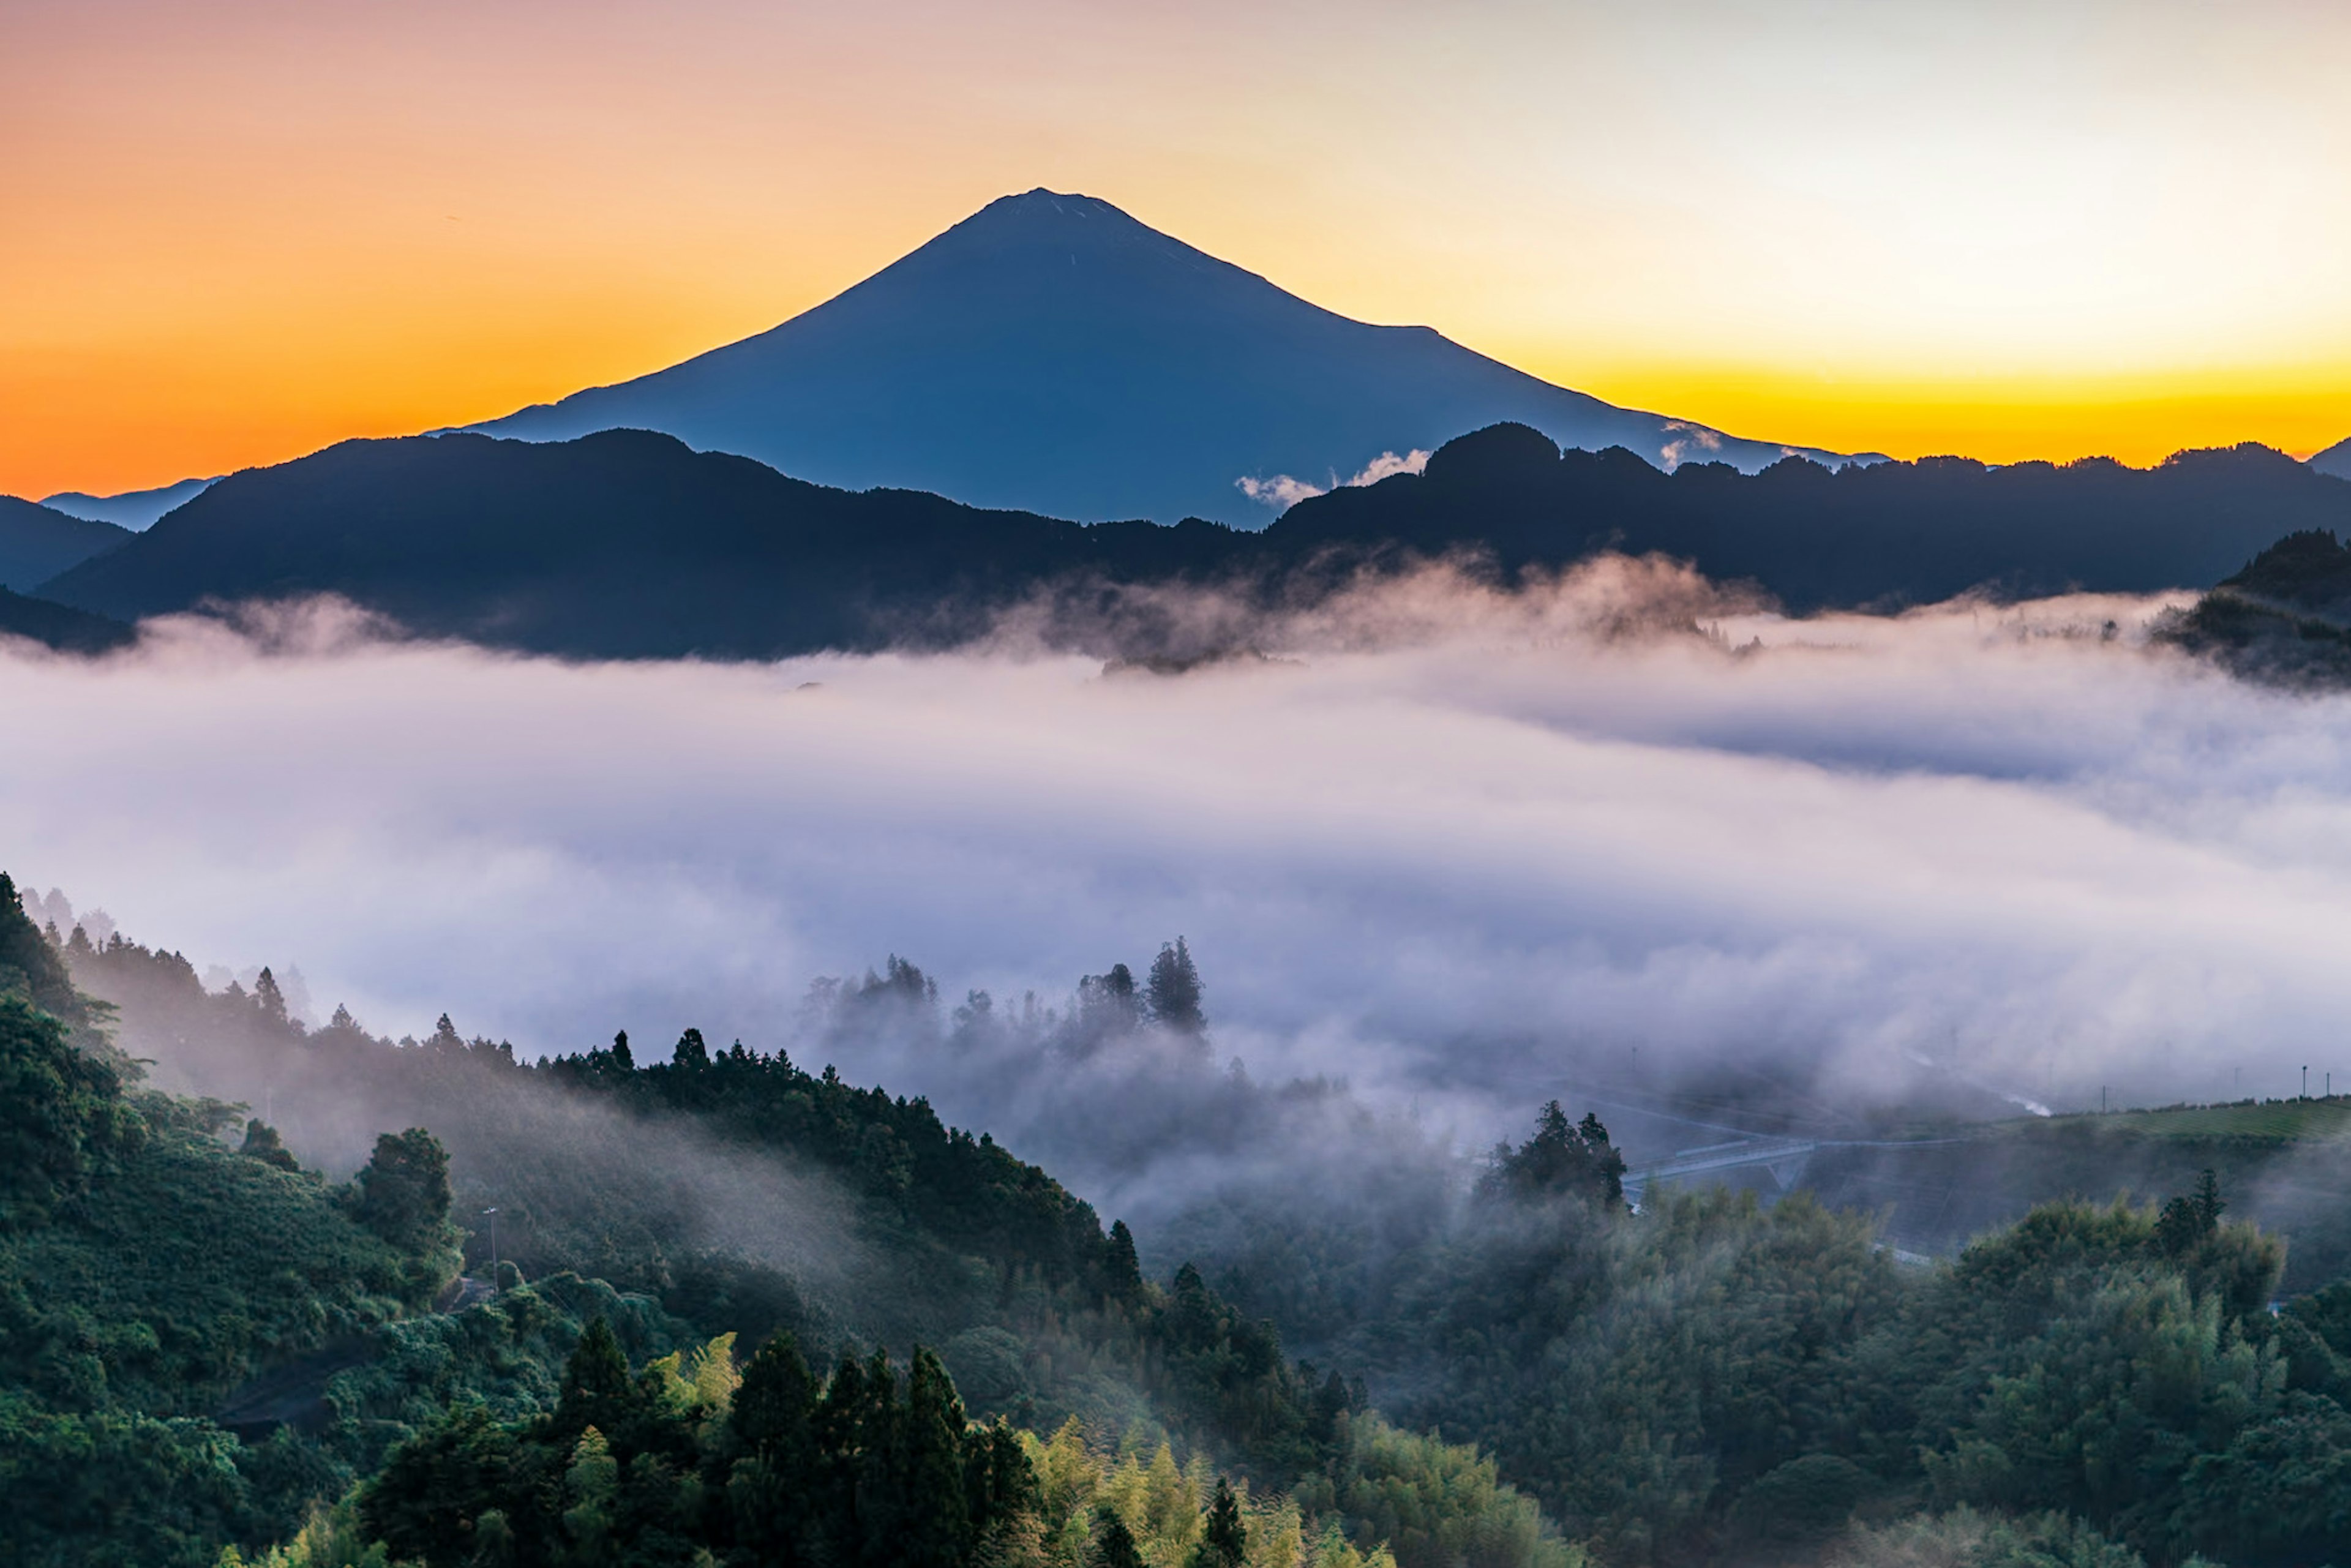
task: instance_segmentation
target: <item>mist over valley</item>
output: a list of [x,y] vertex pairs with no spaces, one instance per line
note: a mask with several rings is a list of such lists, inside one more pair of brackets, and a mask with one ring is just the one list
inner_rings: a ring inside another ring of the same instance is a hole
[[[2328,393],[2334,187],[2306,153],[2342,140],[2316,15],[2150,10],[1819,18],[1597,7],[1418,16],[947,8],[536,13],[524,4],[450,22],[376,8],[113,16],[99,72],[73,11],[0,23],[31,127],[75,128],[16,183],[29,218],[0,287],[4,481],[0,565],[0,1563],[78,1568],[2351,1568],[2351,468]],[[81,193],[173,219],[141,241],[67,214]],[[171,78],[95,99],[121,49],[153,47]]]

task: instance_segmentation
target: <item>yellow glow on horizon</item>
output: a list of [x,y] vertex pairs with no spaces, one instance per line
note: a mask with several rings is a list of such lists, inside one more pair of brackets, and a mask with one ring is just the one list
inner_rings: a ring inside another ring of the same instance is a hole
[[2156,460],[2180,447],[2258,440],[2302,454],[2351,433],[2351,8],[2307,0],[2212,7],[2180,0],[1819,0],[1802,8],[1676,0],[1647,7],[1486,0],[1437,16],[1388,0],[1106,9],[1071,0],[881,0],[854,13],[807,0],[315,7],[283,0],[23,0],[0,26],[0,492],[114,491],[292,457],[339,438],[461,424],[653,369],[768,327],[851,285],[998,195],[1040,184],[1093,193],[1316,302],[1366,320],[1422,323],[1560,384],[1763,439],[1849,450]]

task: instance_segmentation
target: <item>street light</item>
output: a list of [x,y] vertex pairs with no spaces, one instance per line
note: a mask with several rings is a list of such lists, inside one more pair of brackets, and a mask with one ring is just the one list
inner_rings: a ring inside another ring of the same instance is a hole
[[496,1238],[496,1217],[498,1210],[495,1206],[480,1211],[490,1220],[491,1259],[490,1278],[494,1291],[499,1289],[498,1259]]

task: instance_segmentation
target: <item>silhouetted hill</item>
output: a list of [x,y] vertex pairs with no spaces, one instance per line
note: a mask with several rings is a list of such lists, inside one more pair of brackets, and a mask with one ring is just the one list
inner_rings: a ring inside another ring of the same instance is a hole
[[1716,580],[1754,580],[1793,609],[1935,601],[1977,587],[2028,595],[2074,589],[2141,592],[2211,584],[2285,530],[2351,527],[2351,486],[2260,445],[2182,453],[2145,471],[2104,459],[1992,466],[1956,457],[1828,469],[1796,458],[1748,476],[1721,465],[1686,465],[1668,476],[1625,452],[1560,452],[1534,430],[1502,424],[1447,444],[1421,473],[1302,501],[1268,532],[1293,553],[1312,543],[1391,543],[1434,554],[1473,538],[1489,545],[1504,570],[1557,563],[1604,547],[1688,559]]
[[162,516],[199,494],[216,480],[210,478],[187,478],[167,486],[106,496],[96,496],[79,492],[62,492],[43,498],[41,505],[77,517],[111,523],[131,530],[144,529]]
[[233,475],[163,518],[121,551],[64,574],[49,591],[69,604],[131,618],[225,601],[338,592],[427,634],[581,656],[771,656],[813,649],[953,640],[982,630],[987,612],[1040,581],[1117,563],[1121,571],[1159,577],[1220,559],[1232,531],[1211,524],[1082,526],[1022,513],[982,511],[916,491],[842,492],[789,478],[747,458],[693,452],[672,436],[613,430],[569,443],[539,444],[467,434],[344,443],[294,463]]
[[768,331],[637,380],[586,392],[477,427],[493,434],[556,441],[616,426],[665,431],[698,448],[742,454],[825,485],[923,488],[970,503],[1089,519],[1201,517],[1254,528],[1273,515],[1236,483],[1286,475],[1325,487],[1389,453],[1405,455],[1499,420],[1522,421],[1573,446],[1623,445],[1661,463],[1707,455],[1753,470],[1789,449],[1607,403],[1513,370],[1421,327],[1373,327],[1330,312],[1140,223],[1106,201],[1040,190],[1001,199],[844,293]]
[[110,523],[89,520],[15,497],[0,496],[0,588],[26,591],[92,556],[111,549],[131,537],[129,531]]
[[[1206,522],[1077,524],[1026,513],[980,510],[920,492],[832,490],[648,432],[613,431],[567,443],[533,444],[467,434],[346,443],[295,463],[232,476],[116,550],[64,573],[43,591],[66,603],[126,619],[223,601],[337,592],[425,633],[569,655],[768,657],[820,649],[944,644],[980,634],[1002,608],[1050,587],[1059,605],[1085,612],[1088,585],[1193,580],[1293,603],[1368,570],[1453,555],[1477,559],[1507,581],[1608,549],[1674,554],[1719,580],[1751,580],[1796,610],[1926,602],[1966,591],[2148,591],[2212,582],[2284,530],[2351,527],[2351,487],[2262,447],[2182,455],[2149,471],[2103,462],[2000,468],[1944,458],[1834,471],[1793,459],[1750,476],[1721,465],[1687,465],[1668,476],[1625,450],[1562,452],[1527,427],[1502,424],[1445,444],[1425,471],[1302,502],[1261,533]],[[1140,657],[1171,650],[1119,643]]]
[[2351,481],[2351,438],[2347,438],[2314,455],[2307,460],[2308,465],[2315,471]]
[[115,621],[40,598],[26,597],[0,587],[0,637],[26,637],[62,652],[98,653],[128,643],[136,634],[131,627]]
[[2289,686],[2337,686],[2351,683],[2351,552],[2329,531],[2311,529],[2290,534],[2257,555],[2247,566],[2213,587],[2168,634],[2178,644],[2213,657],[2241,676]]

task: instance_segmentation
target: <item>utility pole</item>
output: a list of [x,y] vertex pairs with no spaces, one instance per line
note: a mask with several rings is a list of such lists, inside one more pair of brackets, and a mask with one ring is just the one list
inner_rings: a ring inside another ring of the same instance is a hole
[[2309,1097],[2307,1093],[2307,1083],[2308,1065],[2304,1064],[2302,1069],[2301,1098],[2306,1101]]
[[496,1218],[498,1210],[495,1206],[480,1211],[490,1220],[491,1260],[490,1279],[494,1291],[499,1289],[498,1257],[496,1239]]

